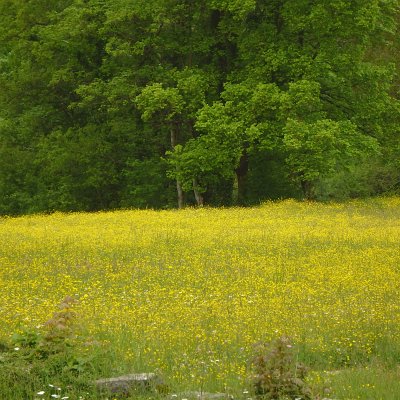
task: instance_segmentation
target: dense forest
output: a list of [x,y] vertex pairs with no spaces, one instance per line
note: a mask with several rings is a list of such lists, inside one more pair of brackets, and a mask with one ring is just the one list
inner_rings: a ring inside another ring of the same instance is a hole
[[187,205],[238,205],[256,204],[264,200],[290,197],[323,200],[368,196],[400,190],[400,0],[0,0],[0,214],[9,215],[37,212],[111,209],[133,207],[169,208]]

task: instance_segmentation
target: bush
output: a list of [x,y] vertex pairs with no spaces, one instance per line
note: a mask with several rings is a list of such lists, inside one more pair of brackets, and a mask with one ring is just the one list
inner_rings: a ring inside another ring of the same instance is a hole
[[282,337],[270,343],[260,343],[255,346],[255,355],[252,361],[253,372],[252,381],[256,396],[265,400],[289,399],[308,400],[312,399],[311,391],[305,381],[307,369],[304,365],[297,363],[295,359],[292,345],[287,337]]

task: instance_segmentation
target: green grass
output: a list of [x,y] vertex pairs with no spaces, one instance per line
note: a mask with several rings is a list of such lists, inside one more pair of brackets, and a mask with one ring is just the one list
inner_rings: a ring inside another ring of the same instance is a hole
[[399,400],[400,396],[400,366],[390,368],[381,365],[377,365],[373,364],[358,368],[351,368],[333,372],[329,374],[326,381],[332,389],[330,397],[337,399],[348,400],[358,399],[367,400]]

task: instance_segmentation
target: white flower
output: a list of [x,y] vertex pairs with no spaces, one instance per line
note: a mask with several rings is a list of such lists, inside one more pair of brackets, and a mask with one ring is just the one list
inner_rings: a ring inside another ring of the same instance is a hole
[[21,349],[19,347],[15,347],[14,350],[17,351]]
[[67,396],[65,396],[61,398],[61,400],[65,400],[70,398]]
[[37,392],[37,395],[41,395],[40,396],[46,393],[44,392],[46,391],[41,391]]
[[56,398],[60,398],[61,396],[56,394],[52,394],[51,397]]

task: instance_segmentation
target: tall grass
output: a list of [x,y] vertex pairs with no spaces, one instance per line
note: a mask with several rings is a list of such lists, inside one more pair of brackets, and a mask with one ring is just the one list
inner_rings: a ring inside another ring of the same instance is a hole
[[[58,304],[68,295],[76,299],[73,350],[73,358],[81,357],[82,371],[59,373],[55,371],[33,375],[31,380],[13,379],[19,368],[6,372],[26,396],[41,392],[44,384],[70,385],[62,388],[64,396],[98,398],[82,380],[137,371],[159,371],[165,376],[172,391],[195,390],[245,392],[244,398],[251,396],[248,379],[252,345],[259,341],[268,341],[284,335],[291,338],[296,346],[298,359],[316,370],[344,370],[353,377],[365,366],[380,365],[392,372],[400,360],[400,250],[400,198],[391,198],[328,205],[288,201],[269,203],[253,208],[213,209],[188,209],[180,211],[124,211],[89,214],[81,213],[44,215],[0,219],[0,340],[8,350],[0,359],[0,372],[3,358],[10,365],[10,352],[16,355],[11,338],[13,334],[26,335],[27,330],[42,335]],[[351,389],[337,393],[336,398],[352,398]],[[335,387],[341,388],[340,380],[325,374]],[[32,363],[18,364],[22,370],[32,368]],[[74,386],[74,376],[83,378]],[[8,383],[0,391],[11,390]]]

